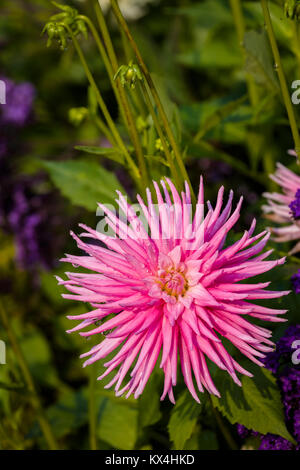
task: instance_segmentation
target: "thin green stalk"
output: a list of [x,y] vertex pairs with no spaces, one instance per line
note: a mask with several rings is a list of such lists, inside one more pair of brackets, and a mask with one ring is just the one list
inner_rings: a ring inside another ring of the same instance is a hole
[[141,81],[140,83],[146,103],[153,120],[156,129],[163,146],[163,149],[170,167],[171,173],[175,181],[176,185],[181,186],[181,183],[179,175],[174,163],[173,158],[167,143],[162,129],[153,106],[145,84]]
[[298,76],[300,75],[300,40],[299,27],[298,20],[296,19],[292,20],[291,19],[293,26],[293,35],[292,44],[293,50],[297,60],[297,70],[299,75]]
[[128,128],[128,131],[137,156],[139,168],[143,182],[143,187],[148,186],[149,182],[145,159],[134,117],[131,110],[130,105],[127,99],[125,91],[122,86],[119,79],[115,82],[113,78],[118,69],[118,64],[117,59],[110,37],[100,5],[99,5],[98,0],[95,4],[95,8],[99,26],[107,52],[105,51],[103,46],[93,24],[89,21],[89,26],[92,27],[92,31],[99,49],[106,61],[109,65],[107,69],[109,73],[113,88],[115,92],[121,113]]
[[48,446],[50,450],[55,450],[59,449],[59,448],[49,423],[45,415],[40,399],[36,390],[34,382],[27,364],[26,360],[20,347],[16,336],[7,316],[5,309],[1,301],[0,304],[0,315],[1,321],[5,329],[12,348],[17,359],[26,384],[28,388],[31,393],[32,398],[32,402],[37,412],[37,418],[38,420]]
[[[126,22],[119,8],[118,4],[116,0],[111,0],[111,5],[117,20],[120,26],[125,33],[129,41],[137,59],[139,65],[147,82],[152,95],[167,136],[174,153],[180,172],[184,180],[185,180],[189,183],[191,191],[193,201],[195,202],[195,197],[190,181],[189,177],[187,172],[174,136],[171,128],[166,114],[158,94],[151,76],[144,62],[136,44],[130,32]],[[182,187],[182,183],[180,186]]]
[[[131,97],[133,101],[133,105],[138,113],[144,118],[142,119],[146,119],[147,115],[147,111],[143,97],[143,96],[139,87],[135,87],[134,93],[131,93]],[[127,63],[134,59],[132,50],[127,38],[127,37],[122,29],[121,31],[121,35],[123,47]]]
[[267,0],[261,0],[261,2],[266,28],[271,46],[272,51],[275,62],[275,66],[278,74],[280,85],[284,102],[288,116],[289,121],[294,141],[295,150],[298,156],[298,162],[300,155],[300,138],[298,128],[294,111],[290,96],[289,90],[287,84],[278,48],[272,24]]
[[65,24],[65,26],[69,33],[82,64],[89,82],[92,87],[94,91],[100,108],[108,125],[117,144],[124,155],[132,172],[132,174],[136,181],[140,181],[140,176],[139,171],[135,164],[126,147],[112,119],[98,88],[90,70],[86,61],[83,53],[79,44],[70,27]]
[[117,88],[116,83],[114,80],[114,74],[112,66],[110,62],[106,51],[104,47],[96,29],[92,21],[87,17],[83,15],[79,15],[78,18],[79,19],[83,20],[88,26],[93,36],[100,53],[101,56],[109,77],[111,84],[119,106],[121,113],[123,109],[122,107],[119,94],[119,90]]
[[94,7],[98,23],[108,55],[110,59],[113,69],[113,70],[117,71],[118,67],[118,63],[117,58],[110,36],[102,10],[98,0],[92,0],[94,4]]
[[[237,33],[238,39],[245,59],[245,50],[243,45],[245,30],[245,24],[240,0],[230,0],[230,3]],[[254,107],[258,104],[259,100],[257,89],[255,82],[252,76],[246,73],[246,79],[249,96],[252,106]]]
[[97,421],[97,416],[96,397],[95,393],[96,387],[95,388],[96,382],[96,364],[92,364],[90,367],[89,386],[89,412],[88,410],[89,416],[89,432],[90,450],[97,450],[97,437],[96,433]]

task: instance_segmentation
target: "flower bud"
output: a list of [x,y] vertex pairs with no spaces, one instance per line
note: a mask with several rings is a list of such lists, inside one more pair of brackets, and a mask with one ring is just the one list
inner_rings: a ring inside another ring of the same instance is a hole
[[136,81],[141,79],[142,81],[143,77],[138,65],[133,63],[131,60],[128,65],[124,65],[120,66],[114,77],[114,81],[115,80],[119,77],[121,83],[123,87],[126,85],[131,87],[133,90],[135,87]]
[[78,126],[85,120],[88,115],[88,109],[84,107],[80,107],[76,108],[71,108],[69,111],[69,120],[74,126]]
[[47,46],[48,48],[52,44],[52,40],[57,40],[61,48],[61,49],[65,49],[67,45],[67,41],[68,37],[67,32],[65,28],[62,23],[59,23],[51,21],[47,23],[43,29],[42,34],[46,32],[48,36]]

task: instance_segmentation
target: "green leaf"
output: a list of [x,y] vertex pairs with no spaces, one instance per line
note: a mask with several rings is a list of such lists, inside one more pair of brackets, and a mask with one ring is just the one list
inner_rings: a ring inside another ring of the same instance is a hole
[[119,189],[124,191],[114,174],[106,170],[96,163],[79,160],[74,161],[65,161],[61,162],[49,161],[41,163],[49,173],[54,183],[61,191],[63,195],[70,199],[75,205],[80,206],[92,211],[96,210],[98,202],[110,204],[115,204],[115,190]]
[[202,410],[203,403],[199,405],[191,396],[188,390],[185,390],[180,396],[171,412],[170,420],[168,425],[168,429],[171,441],[175,442],[174,443],[174,448],[177,450],[182,450],[186,442],[191,436],[197,423],[198,418]]
[[153,373],[149,380],[145,389],[138,402],[139,412],[138,421],[139,429],[144,427],[149,426],[154,424],[160,420],[162,415],[160,409],[160,386],[161,386],[158,374],[157,373]]
[[273,61],[271,52],[266,32],[264,31],[249,31],[245,33],[244,40],[244,45],[246,52],[246,69],[248,73],[252,74],[257,83],[265,86],[277,93],[279,90],[278,81],[274,71]]
[[295,442],[285,426],[283,407],[281,400],[280,393],[275,380],[270,371],[247,364],[247,369],[254,374],[253,379],[243,375],[241,381],[243,387],[238,387],[232,380],[230,376],[222,371],[218,371],[214,381],[221,395],[220,399],[212,395],[212,402],[232,424],[238,423],[243,425],[250,429],[257,431],[263,434],[271,433],[281,436],[294,443]]
[[131,405],[131,403],[126,404],[122,403],[120,404],[105,397],[101,397],[98,409],[98,419],[97,434],[100,439],[110,444],[115,448],[120,449],[129,450],[134,448],[136,442],[138,429],[138,412],[137,408]]
[[118,149],[114,148],[104,147],[105,148],[93,146],[83,146],[79,145],[74,147],[77,150],[91,154],[102,156],[117,162],[124,165],[125,164],[125,160],[122,154]]
[[[47,339],[39,329],[31,325],[27,325],[24,327],[20,322],[15,320],[14,323],[14,327],[17,334],[20,346],[25,357],[31,373],[33,376],[34,380],[41,384],[53,387],[57,387],[59,383],[59,379],[55,368],[52,361],[52,353]],[[17,364],[17,359],[13,353],[14,360]]]

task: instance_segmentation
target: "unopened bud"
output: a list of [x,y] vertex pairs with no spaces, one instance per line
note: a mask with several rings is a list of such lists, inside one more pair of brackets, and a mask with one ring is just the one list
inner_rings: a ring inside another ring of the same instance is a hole
[[71,108],[69,111],[69,120],[74,126],[78,126],[85,120],[88,115],[88,109],[84,107],[81,107],[77,108]]
[[138,65],[130,61],[128,65],[124,65],[120,66],[114,77],[114,81],[115,80],[119,77],[121,82],[121,84],[124,88],[125,85],[132,87],[130,88],[135,88],[136,81],[138,80],[142,80],[143,78],[142,74]]

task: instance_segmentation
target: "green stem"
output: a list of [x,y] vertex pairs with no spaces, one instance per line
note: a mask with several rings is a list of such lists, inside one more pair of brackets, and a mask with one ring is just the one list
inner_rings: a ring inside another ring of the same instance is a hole
[[175,166],[172,155],[169,148],[164,135],[163,131],[156,114],[146,87],[142,80],[140,83],[146,103],[153,120],[154,124],[162,143],[164,152],[166,156],[171,172],[176,184],[180,188],[181,183],[178,172]]
[[[230,3],[234,20],[235,25],[240,46],[242,50],[245,59],[245,50],[243,44],[245,32],[245,25],[244,20],[243,13],[240,0],[230,0]],[[249,97],[252,105],[254,108],[258,104],[259,100],[257,89],[254,79],[250,74],[246,74],[246,79]]]
[[136,181],[139,181],[140,177],[139,171],[129,153],[114,123],[111,117],[104,101],[102,97],[94,79],[86,61],[80,46],[70,27],[64,23],[65,28],[67,29],[74,44],[76,50],[81,61],[87,77],[89,82],[95,93],[97,101],[107,123],[117,144],[124,155],[132,172],[132,174]]
[[96,375],[96,364],[92,364],[90,367],[89,388],[89,430],[90,450],[97,450],[97,438],[96,434],[97,418],[96,397],[95,395]]
[[8,318],[2,302],[0,302],[0,317],[7,334],[9,340],[12,348],[17,359],[24,378],[24,380],[28,388],[31,393],[32,398],[32,402],[37,412],[37,418],[46,441],[50,450],[55,450],[59,449],[59,448],[49,423],[47,420],[32,377],[24,356],[22,351],[20,347],[16,336]]
[[[111,5],[115,15],[121,27],[125,33],[129,41],[137,59],[139,65],[141,69],[146,80],[154,100],[159,115],[161,119],[167,136],[174,153],[180,172],[184,180],[188,182],[190,186],[193,202],[195,202],[195,196],[191,185],[190,180],[183,161],[178,147],[166,114],[158,94],[151,76],[144,62],[136,44],[130,32],[126,22],[119,8],[118,4],[116,0],[111,0]],[[182,188],[183,184],[180,185]]]
[[[135,120],[130,107],[125,91],[122,86],[119,79],[115,82],[113,78],[118,69],[118,62],[108,30],[105,21],[100,5],[96,0],[95,9],[99,26],[107,52],[105,50],[95,29],[94,24],[92,31],[102,55],[108,64],[107,68],[118,103],[126,125],[127,125],[129,134],[137,156],[142,182],[141,189],[147,187],[149,183],[148,174],[143,151],[136,126]],[[89,19],[89,25],[91,23]]]
[[119,108],[122,113],[123,110],[120,100],[119,92],[117,88],[116,84],[113,78],[114,74],[112,66],[109,60],[108,56],[96,29],[92,21],[87,17],[83,15],[79,15],[78,18],[79,19],[83,20],[88,26],[93,36],[100,53],[101,56],[109,77],[114,93],[118,102]]
[[209,398],[212,410],[218,426],[224,438],[229,446],[231,450],[238,450],[238,447],[230,432],[223,419],[219,411],[214,406],[212,402],[211,398]]
[[292,47],[297,60],[297,70],[299,75],[298,76],[300,75],[300,43],[299,28],[298,21],[296,18],[295,20],[291,20],[292,22],[293,32]]
[[266,28],[271,46],[272,51],[275,62],[278,75],[283,98],[287,113],[294,141],[295,150],[298,156],[298,162],[300,155],[300,138],[297,123],[286,80],[282,65],[280,56],[272,24],[267,0],[261,0],[261,2]]

